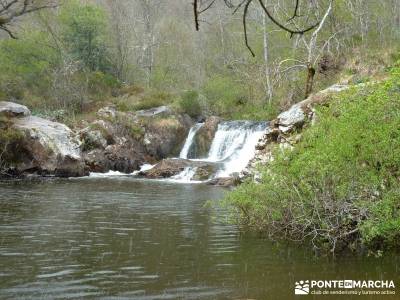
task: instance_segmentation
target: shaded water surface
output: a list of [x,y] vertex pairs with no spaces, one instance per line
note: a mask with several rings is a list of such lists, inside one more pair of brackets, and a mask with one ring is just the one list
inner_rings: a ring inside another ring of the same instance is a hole
[[[203,206],[208,199],[217,202],[223,196],[224,190],[204,185],[188,185],[124,178],[102,179],[97,178],[33,183],[0,183],[0,299],[294,299],[294,281],[302,279],[389,279],[400,285],[399,276],[398,258],[365,258],[344,257],[335,260],[315,257],[307,251],[295,246],[277,245],[250,235],[240,235],[235,227],[226,223],[223,211],[212,212]],[[387,297],[354,297],[354,299],[396,299]],[[334,299],[352,299],[342,296]],[[302,296],[311,300],[314,296]]]

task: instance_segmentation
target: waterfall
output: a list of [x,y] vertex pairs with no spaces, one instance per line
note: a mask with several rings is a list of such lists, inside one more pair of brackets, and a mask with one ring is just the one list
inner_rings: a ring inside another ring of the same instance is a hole
[[224,122],[219,125],[210,149],[207,161],[216,162],[223,162],[222,167],[215,177],[224,177],[229,176],[233,173],[242,171],[247,165],[250,160],[254,157],[255,151],[255,146],[264,133],[269,123],[263,122],[239,121],[232,121],[228,122]]
[[[219,124],[213,140],[211,144],[207,158],[203,159],[190,159],[194,161],[205,161],[219,164],[221,166],[214,177],[227,177],[244,169],[255,154],[255,146],[264,133],[268,125],[268,122],[240,121],[227,121]],[[180,154],[180,158],[187,159],[190,149],[194,146],[193,142],[197,132],[204,124],[200,123],[191,128],[187,138]],[[172,181],[187,182],[192,182],[191,178],[196,174],[196,167],[186,167],[182,172],[172,177]]]
[[205,123],[198,123],[192,127],[189,132],[188,136],[182,149],[180,153],[179,158],[187,159],[191,147],[193,143],[194,138],[197,132],[204,124]]

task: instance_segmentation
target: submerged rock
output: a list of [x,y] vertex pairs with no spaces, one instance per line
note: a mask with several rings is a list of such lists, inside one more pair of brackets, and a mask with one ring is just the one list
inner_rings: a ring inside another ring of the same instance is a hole
[[141,172],[138,174],[148,178],[154,178],[152,179],[161,178],[169,178],[177,175],[182,172],[187,168],[192,168],[194,171],[193,177],[190,179],[195,180],[200,180],[202,181],[210,179],[215,173],[217,169],[217,165],[215,163],[198,161],[193,161],[185,159],[164,159],[153,167],[153,168],[146,171]]
[[239,178],[235,177],[222,177],[218,178],[215,178],[206,183],[208,184],[216,186],[227,187],[232,187],[237,185],[240,184],[241,180]]

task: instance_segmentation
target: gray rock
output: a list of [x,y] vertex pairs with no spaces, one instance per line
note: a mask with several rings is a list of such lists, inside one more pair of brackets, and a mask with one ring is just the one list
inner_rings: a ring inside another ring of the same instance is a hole
[[198,131],[194,139],[194,143],[192,145],[191,149],[189,149],[189,153],[188,158],[206,158],[209,151],[216,132],[219,124],[222,120],[221,118],[214,116],[210,116],[212,117],[207,118],[204,124]]
[[80,137],[80,138],[83,142],[83,146],[85,150],[88,150],[96,148],[104,149],[108,146],[107,140],[103,137],[103,133],[98,129],[94,129],[90,127],[86,127],[78,133]]
[[346,84],[335,84],[322,91],[320,92],[329,92],[327,93],[331,92],[336,93],[346,90],[350,88],[350,86]]
[[181,172],[190,167],[194,168],[195,170],[192,180],[206,180],[210,179],[217,169],[217,165],[214,163],[198,161],[194,161],[183,159],[164,159],[152,168],[148,170],[139,173],[139,174],[148,178],[168,178],[177,175]]
[[23,133],[24,137],[20,145],[21,153],[15,168],[22,172],[32,169],[44,174],[51,174],[64,177],[75,176],[82,176],[86,173],[81,154],[80,143],[75,137],[72,131],[66,125],[33,116],[18,118],[14,120],[13,128]]
[[147,118],[144,122],[145,133],[143,143],[148,154],[156,160],[159,160],[164,158],[177,156],[181,150],[191,126],[193,122],[184,115],[174,115],[176,114],[167,117],[151,118]]
[[13,117],[22,117],[31,115],[30,111],[26,106],[11,102],[0,101],[0,116]]
[[278,124],[280,125],[280,129],[283,131],[287,131],[294,127],[302,124],[305,122],[306,116],[303,110],[301,105],[297,104],[295,104],[288,110],[280,114],[277,119],[278,119]]
[[240,182],[241,181],[237,178],[233,177],[222,177],[218,178],[215,178],[206,183],[209,185],[211,185],[225,187],[231,187],[239,184]]
[[47,120],[39,117],[31,116],[19,119],[16,119],[13,127],[26,133],[27,137],[39,143],[50,150],[56,155],[59,155],[63,157],[67,156],[76,159],[80,159],[80,145],[79,141],[75,139],[73,133],[70,128],[63,124]]
[[168,115],[172,113],[172,110],[167,106],[161,106],[159,107],[155,107],[150,109],[137,111],[136,114],[137,116],[142,117],[150,117],[162,115]]
[[98,117],[103,118],[115,118],[116,114],[116,108],[113,106],[107,106],[98,110],[97,115]]

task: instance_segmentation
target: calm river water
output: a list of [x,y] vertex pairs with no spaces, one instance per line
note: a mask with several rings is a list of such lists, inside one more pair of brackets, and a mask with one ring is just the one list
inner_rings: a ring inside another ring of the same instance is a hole
[[239,234],[237,228],[226,223],[223,211],[213,211],[203,205],[208,200],[219,201],[225,190],[200,184],[190,185],[122,178],[58,180],[37,183],[17,182],[0,183],[0,299],[219,299],[400,299],[393,296],[356,297],[342,296],[333,297],[294,296],[294,285],[296,280],[307,279],[383,279],[394,280],[399,286],[399,257],[373,258],[348,256],[335,259],[318,258],[308,251],[297,246],[278,245],[249,234]]

